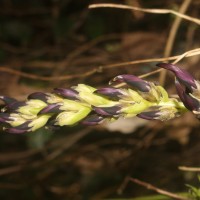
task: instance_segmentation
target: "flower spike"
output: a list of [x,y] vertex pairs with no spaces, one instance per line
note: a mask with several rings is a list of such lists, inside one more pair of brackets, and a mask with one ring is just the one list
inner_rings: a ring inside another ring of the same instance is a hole
[[[160,63],[158,66],[173,72],[176,76],[175,85],[181,101],[169,97],[168,93],[163,87],[139,78],[133,75],[124,74],[116,77],[110,82],[111,86],[98,89],[84,84],[79,84],[76,86],[68,89],[64,88],[57,88],[51,93],[36,92],[29,95],[26,101],[21,102],[9,97],[0,96],[0,99],[6,104],[0,113],[0,124],[4,126],[4,130],[10,133],[20,134],[34,131],[44,126],[49,127],[71,126],[79,123],[86,125],[97,125],[105,121],[111,121],[116,120],[120,117],[126,118],[136,116],[144,119],[166,121],[177,117],[187,111],[187,109],[191,110],[197,117],[200,117],[200,83],[192,77],[189,73],[172,64]],[[114,87],[119,83],[125,83],[126,87],[122,86]]]

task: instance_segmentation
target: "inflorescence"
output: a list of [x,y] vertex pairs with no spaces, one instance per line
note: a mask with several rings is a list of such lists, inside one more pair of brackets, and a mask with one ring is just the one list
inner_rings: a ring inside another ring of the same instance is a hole
[[[120,75],[111,80],[109,87],[97,89],[84,84],[79,84],[69,89],[61,88],[57,88],[51,93],[47,93],[37,92],[29,95],[26,101],[21,102],[9,97],[4,96],[0,96],[0,100],[4,101],[5,105],[0,114],[0,121],[7,132],[20,134],[22,133],[34,131],[44,126],[46,127],[53,126],[70,126],[79,123],[87,125],[97,125],[107,120],[112,121],[116,120],[120,117],[126,118],[135,116],[149,120],[157,120],[166,121],[172,119],[181,115],[189,110],[193,112],[199,119],[200,115],[200,83],[196,80],[187,72],[172,64],[161,63],[156,66],[169,70],[175,74],[175,84],[180,100],[174,98],[170,98],[165,89],[161,86],[157,85],[152,82],[148,82],[133,75]],[[119,83],[123,83],[121,87],[116,87]]]

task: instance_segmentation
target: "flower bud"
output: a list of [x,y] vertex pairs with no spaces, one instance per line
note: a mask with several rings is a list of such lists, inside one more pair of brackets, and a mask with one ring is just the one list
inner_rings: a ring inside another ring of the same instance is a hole
[[125,83],[129,86],[130,86],[139,91],[144,92],[149,92],[150,88],[149,83],[133,75],[123,74],[125,75],[120,75],[115,77],[114,79],[110,81],[110,84],[114,84]]
[[105,116],[116,116],[120,114],[121,107],[119,106],[113,106],[111,107],[93,107],[93,109],[97,114]]
[[59,113],[60,111],[60,109],[58,109],[62,106],[56,103],[55,104],[51,104],[47,106],[41,110],[40,111],[38,114],[54,113]]
[[190,110],[195,114],[197,115],[197,118],[200,114],[200,85],[199,81],[195,80],[191,74],[190,74],[186,71],[172,64],[164,63],[160,63],[156,65],[171,71],[175,74],[176,77],[175,84],[177,91],[178,94],[181,100],[184,104],[186,108]]
[[105,119],[104,117],[96,114],[92,114],[94,115],[90,115],[87,117],[82,121],[81,120],[81,124],[86,125],[97,125],[103,122]]
[[112,99],[116,100],[114,99],[119,99],[120,97],[120,96],[124,95],[124,92],[120,89],[115,88],[111,87],[106,87],[108,88],[103,88],[95,90],[94,93],[95,94],[96,94],[108,97],[108,98]]
[[48,95],[48,93],[38,92],[34,92],[36,93],[33,93],[28,96],[28,100],[34,99],[43,101],[43,102],[47,103]]
[[55,93],[65,98],[72,100],[78,100],[78,92],[76,90],[72,89],[59,88],[55,88],[54,90],[54,94]]
[[27,132],[31,130],[30,129],[28,126],[30,122],[26,122],[18,126],[9,128],[5,128],[3,129],[10,133],[17,134],[22,134]]
[[150,120],[154,120],[167,121],[174,118],[179,116],[180,114],[180,113],[177,108],[176,108],[173,106],[165,106],[161,107],[160,106],[156,107],[152,107],[151,110],[152,111],[146,111],[139,114],[137,116],[144,119]]
[[17,101],[16,99],[5,96],[0,96],[0,100],[2,100],[6,105],[11,104]]

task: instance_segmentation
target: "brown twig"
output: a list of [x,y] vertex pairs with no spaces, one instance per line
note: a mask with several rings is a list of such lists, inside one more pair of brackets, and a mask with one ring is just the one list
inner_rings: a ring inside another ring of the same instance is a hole
[[130,6],[119,4],[115,4],[103,3],[101,4],[92,4],[88,7],[91,9],[98,8],[116,8],[123,9],[134,10],[143,12],[147,13],[160,14],[172,14],[179,17],[184,19],[195,23],[199,25],[200,25],[200,20],[197,18],[192,17],[175,11],[170,9],[151,9],[141,8]]
[[[178,29],[180,26],[182,20],[183,19],[178,16],[177,16],[174,21],[170,30],[169,37],[168,37],[164,53],[164,57],[169,57],[171,53],[174,43]],[[191,2],[191,0],[184,0],[179,10],[179,14],[180,13],[184,14],[189,6]],[[164,85],[166,77],[166,72],[167,74],[166,70],[162,70],[160,74],[159,81],[160,84],[163,85]]]
[[[19,71],[20,70],[11,69],[5,66],[4,67],[0,67],[0,71],[2,72],[6,72],[20,76],[26,78],[37,80],[49,81],[62,80],[68,80],[76,78],[85,77],[92,75],[105,69],[120,67],[131,65],[142,64],[142,63],[159,62],[173,60],[175,60],[176,61],[172,63],[176,63],[185,57],[190,57],[195,56],[200,54],[200,48],[198,48],[186,52],[180,55],[170,57],[162,58],[156,58],[139,60],[126,62],[101,66],[81,74],[71,75],[67,75],[51,77],[38,76],[34,74],[31,74]],[[161,71],[160,69],[149,73],[145,74],[141,76],[143,78],[157,73]]]
[[200,172],[200,168],[198,167],[189,167],[183,166],[179,166],[178,169],[182,171],[196,172]]
[[3,168],[0,169],[0,176],[6,175],[9,174],[18,172],[22,170],[24,168],[18,165],[16,166],[14,166]]
[[148,190],[152,190],[158,193],[174,199],[181,200],[190,200],[187,198],[183,197],[171,192],[161,189],[151,184],[140,180],[135,178],[127,177],[126,177],[120,188],[120,191],[125,188],[129,181],[130,181],[137,184],[142,186],[148,189]]

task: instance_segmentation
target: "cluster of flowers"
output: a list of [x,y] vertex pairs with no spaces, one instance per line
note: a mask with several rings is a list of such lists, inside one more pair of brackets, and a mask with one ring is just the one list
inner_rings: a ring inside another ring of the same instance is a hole
[[[62,126],[66,125],[70,126],[79,123],[87,125],[95,125],[107,120],[113,121],[121,117],[127,118],[135,116],[150,120],[158,120],[165,121],[176,117],[189,110],[193,112],[198,118],[200,115],[200,83],[196,80],[187,72],[174,65],[165,63],[159,63],[158,67],[164,68],[173,72],[176,75],[175,84],[180,101],[174,98],[170,98],[164,88],[151,82],[148,82],[132,75],[120,75],[111,80],[109,87],[98,89],[92,87],[84,84],[80,84],[69,89],[61,88],[57,88],[51,93],[45,93],[37,92],[29,95],[26,101],[20,102],[15,99],[3,96],[0,96],[0,100],[4,101],[5,105],[0,114],[0,121],[7,132],[19,134],[36,130],[44,126]],[[120,83],[124,84],[119,88],[115,87]]]

